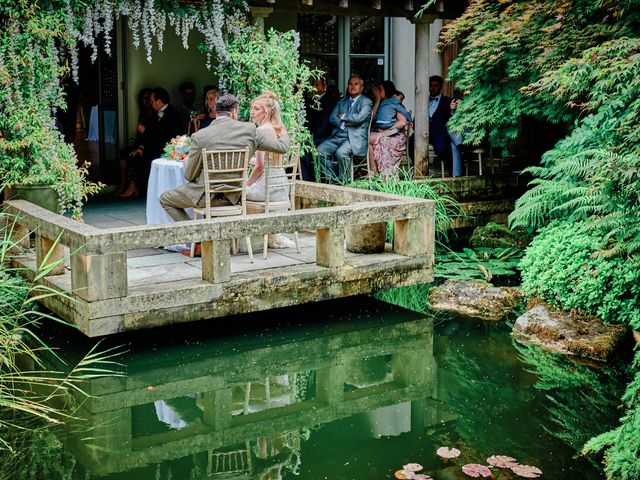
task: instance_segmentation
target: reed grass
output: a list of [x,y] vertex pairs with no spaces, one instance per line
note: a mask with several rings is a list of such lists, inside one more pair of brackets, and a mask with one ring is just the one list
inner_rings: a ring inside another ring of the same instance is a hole
[[[402,172],[400,178],[376,176],[369,178],[360,178],[348,186],[362,189],[400,195],[415,198],[426,199],[435,201],[435,207],[436,217],[435,221],[436,231],[436,241],[440,244],[448,243],[449,237],[453,231],[454,221],[465,216],[459,203],[452,197],[450,188],[444,183],[435,183],[412,180],[402,180],[401,178],[411,178],[411,172]],[[392,235],[392,229],[387,233]]]
[[40,338],[38,330],[42,320],[59,322],[71,328],[76,328],[38,307],[37,301],[52,295],[64,294],[35,282],[48,274],[59,262],[49,262],[49,255],[45,256],[42,267],[35,274],[34,282],[28,282],[20,275],[21,271],[11,266],[10,255],[17,247],[15,219],[4,213],[0,213],[1,230],[0,235],[0,449],[11,449],[15,432],[38,429],[45,425],[60,424],[75,418],[73,410],[68,408],[68,401],[71,393],[83,395],[82,383],[90,378],[118,375],[115,357],[122,352],[118,347],[100,351],[97,345],[93,346],[81,360],[65,372],[50,370],[43,362],[45,356],[53,357],[64,364],[53,348]]

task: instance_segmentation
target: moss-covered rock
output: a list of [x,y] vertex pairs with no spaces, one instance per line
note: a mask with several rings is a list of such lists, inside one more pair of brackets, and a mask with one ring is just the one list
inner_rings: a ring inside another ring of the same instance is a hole
[[502,320],[522,301],[523,297],[517,289],[510,287],[496,287],[484,281],[470,281],[450,280],[430,290],[429,297],[429,302],[431,310],[451,312],[460,315],[494,321]]
[[479,247],[498,248],[525,248],[530,240],[530,236],[525,230],[520,228],[512,230],[504,225],[502,225],[491,222],[483,226],[475,229],[470,239],[470,245],[475,248]]
[[562,354],[584,358],[601,362],[605,362],[611,357],[626,334],[627,328],[621,325],[609,325],[594,317],[569,314],[555,310],[542,303],[538,303],[516,320],[512,333],[516,338]]

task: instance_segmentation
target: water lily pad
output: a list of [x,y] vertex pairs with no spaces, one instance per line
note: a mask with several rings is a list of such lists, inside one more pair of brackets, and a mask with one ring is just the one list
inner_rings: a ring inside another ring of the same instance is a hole
[[537,478],[542,475],[542,471],[538,468],[534,466],[526,465],[514,465],[516,466],[510,467],[513,472],[517,475],[524,478]]
[[405,465],[403,465],[403,469],[406,470],[414,472],[418,472],[422,470],[423,468],[423,466],[417,463],[409,463]]
[[487,466],[479,464],[467,464],[462,467],[462,471],[467,475],[471,477],[477,478],[482,476],[483,477],[489,477],[492,475],[491,471]]
[[498,455],[492,455],[486,459],[487,463],[492,466],[500,468],[510,468],[519,464],[517,462],[514,458],[508,456]]
[[436,450],[437,455],[443,458],[449,459],[458,457],[461,453],[459,449],[446,447],[441,447]]

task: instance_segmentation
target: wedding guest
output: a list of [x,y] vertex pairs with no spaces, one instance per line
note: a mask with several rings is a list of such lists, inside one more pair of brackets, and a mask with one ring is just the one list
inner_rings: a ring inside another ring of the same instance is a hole
[[[451,143],[447,128],[447,124],[452,112],[450,107],[452,99],[447,96],[442,94],[444,80],[441,76],[435,75],[429,78],[429,88],[430,96],[428,105],[429,127],[429,143],[433,146],[434,152],[441,161],[452,171],[451,164]],[[409,140],[409,154],[413,161],[414,139],[414,135],[412,134]]]
[[143,143],[143,138],[147,127],[151,122],[155,113],[151,105],[151,88],[144,88],[139,92],[137,101],[139,108],[139,113],[135,137],[132,144],[122,149],[119,155],[119,187],[116,195],[122,198],[126,198],[131,196],[137,191],[136,184],[134,162],[134,158],[129,155],[135,150],[137,146]]
[[[317,148],[319,157],[320,166],[326,180],[331,183],[348,183],[352,164],[352,156],[365,157],[367,152],[369,122],[371,115],[372,101],[363,95],[365,81],[359,76],[353,75],[349,78],[348,87],[348,94],[337,102],[330,116],[330,122],[333,127],[333,131],[329,138],[322,142]],[[334,154],[337,160],[337,170],[332,161]]]
[[[463,157],[462,155],[465,149],[463,135],[447,129],[451,142],[452,166],[452,176],[457,177],[462,176],[463,168]],[[457,106],[462,102],[461,92],[456,91],[450,105],[450,109],[453,115]]]
[[[281,166],[282,155],[258,150],[256,154],[256,164],[247,182],[247,189],[246,194],[247,200],[261,202],[266,199],[265,178],[265,159],[268,154],[271,167],[269,171],[269,185],[275,185],[287,182],[286,174],[283,168],[275,166],[279,162]],[[280,138],[286,131],[285,127],[281,120],[279,103],[274,92],[266,91],[251,102],[251,118],[258,126],[257,131],[269,138]],[[270,201],[277,202],[287,201],[289,197],[288,187],[270,188]]]
[[155,159],[160,157],[166,144],[173,138],[180,134],[180,117],[177,109],[169,104],[170,98],[168,93],[164,88],[158,87],[151,91],[151,105],[155,114],[150,122],[146,127],[141,143],[128,155],[135,159],[136,181],[122,196],[135,196],[146,189],[151,163]]
[[[254,123],[238,121],[238,98],[231,94],[225,94],[218,97],[216,107],[218,116],[209,127],[200,130],[192,135],[190,152],[185,165],[185,177],[188,183],[175,189],[164,192],[160,197],[160,203],[174,221],[180,221],[191,220],[185,209],[196,206],[205,207],[204,190],[204,178],[202,158],[202,149],[211,150],[233,150],[249,148],[251,155],[258,149],[278,153],[285,153],[289,150],[290,140],[286,132],[282,132],[279,138],[268,136],[262,131],[257,129]],[[219,193],[214,196],[213,201],[218,204],[234,204],[238,202],[239,198],[238,194],[230,194],[226,195]],[[196,248],[196,256],[200,249]],[[182,253],[189,254],[188,250]]]
[[211,87],[205,94],[205,111],[195,116],[192,122],[193,127],[190,132],[195,132],[210,125],[213,120],[217,117],[216,107],[216,103],[218,95],[218,91],[215,87]]
[[433,146],[434,152],[437,156],[439,160],[449,167],[449,171],[452,172],[451,163],[451,143],[447,128],[447,124],[452,112],[450,107],[452,98],[442,94],[444,79],[440,76],[435,75],[429,78],[429,91],[430,95],[428,107],[429,123],[429,141]]
[[181,125],[180,133],[187,133],[192,118],[196,113],[204,111],[204,107],[202,101],[196,98],[196,89],[194,84],[187,80],[180,85],[179,90],[182,97],[182,103],[177,107],[180,117],[180,127]]
[[[317,147],[330,136],[332,129],[330,122],[330,115],[339,97],[336,91],[327,87],[326,79],[323,76],[313,80],[313,94],[305,99],[305,106],[307,123],[310,133],[312,134],[314,147]],[[300,166],[302,179],[308,181],[315,181],[315,172],[312,152],[307,152],[302,157]]]
[[409,113],[395,96],[397,92],[392,81],[382,81],[372,89],[375,100],[373,108],[374,116],[372,127],[369,137],[369,150],[370,172],[378,172],[385,176],[397,176],[397,170],[401,160],[406,151],[406,137],[402,131],[412,119]]

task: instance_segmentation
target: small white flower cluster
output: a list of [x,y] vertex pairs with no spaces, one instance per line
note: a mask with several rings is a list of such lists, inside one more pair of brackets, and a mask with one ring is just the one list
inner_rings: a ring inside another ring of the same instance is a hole
[[152,62],[153,42],[155,38],[159,51],[163,50],[164,37],[167,21],[181,40],[184,48],[189,49],[189,33],[195,29],[203,34],[207,48],[207,69],[211,68],[212,53],[216,55],[219,64],[224,64],[228,59],[225,36],[237,34],[249,8],[245,1],[233,6],[229,0],[202,0],[199,10],[194,7],[179,13],[162,11],[155,8],[153,0],[98,0],[92,5],[87,7],[82,17],[82,26],[78,28],[78,22],[73,11],[71,0],[66,0],[66,26],[68,37],[67,45],[71,59],[72,78],[78,82],[78,40],[92,50],[91,57],[92,63],[97,59],[99,44],[98,39],[102,33],[102,45],[106,54],[111,55],[112,34],[115,22],[122,17],[127,17],[133,45],[138,49],[142,39],[148,63]]

